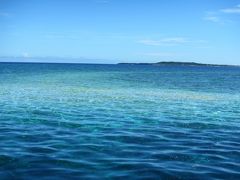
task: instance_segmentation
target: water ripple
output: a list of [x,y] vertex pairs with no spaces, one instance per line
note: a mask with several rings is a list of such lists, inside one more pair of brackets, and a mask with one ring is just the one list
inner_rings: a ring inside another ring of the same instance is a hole
[[[14,65],[0,64],[0,130],[0,179],[53,179],[160,179],[240,179],[240,139],[240,126],[239,122],[240,112],[240,80],[233,77],[239,77],[240,70],[218,69],[167,69],[154,67],[139,69],[112,66],[90,65],[62,66],[52,65],[47,68],[43,65]],[[219,78],[213,77],[214,71]],[[38,66],[46,69],[38,70]]]

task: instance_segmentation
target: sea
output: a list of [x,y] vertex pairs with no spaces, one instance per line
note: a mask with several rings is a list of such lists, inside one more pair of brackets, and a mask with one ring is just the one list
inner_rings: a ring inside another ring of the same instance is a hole
[[195,66],[167,65],[163,66],[124,64],[107,65],[99,64],[68,64],[38,63],[0,63],[0,179],[25,179],[29,180],[38,179],[162,179],[240,179],[240,67],[228,66]]

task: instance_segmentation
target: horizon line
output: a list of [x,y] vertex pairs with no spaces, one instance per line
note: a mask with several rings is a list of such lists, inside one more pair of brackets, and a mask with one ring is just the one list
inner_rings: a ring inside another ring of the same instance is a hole
[[[0,64],[1,62],[6,63],[39,63],[58,64],[107,64],[111,65],[118,64],[142,64],[152,64],[164,62],[186,63],[196,63],[206,65],[225,66],[240,66],[240,64],[230,64],[208,63],[204,63],[200,61],[191,61],[193,60],[187,61],[186,60],[180,61],[182,60],[177,61],[173,61],[169,60],[170,61],[161,60],[157,60],[152,62],[148,62],[144,61],[145,62],[139,61],[128,61],[112,59],[95,58],[75,57],[71,57],[51,56],[31,56],[27,57],[19,56],[0,56]],[[30,60],[32,59],[41,59],[50,60],[55,58],[58,58],[60,61],[56,62],[48,61],[32,61]],[[67,62],[61,62],[62,59],[63,60],[68,60],[86,60],[96,61],[94,62],[73,62],[75,61]],[[4,60],[6,61],[1,61],[1,59],[6,59],[4,58],[22,59],[29,60],[31,61],[28,61],[22,62],[24,61],[12,61]],[[115,61],[116,62],[109,63],[105,62],[109,60],[111,61]],[[106,61],[104,62],[95,62],[97,61]]]
[[[221,66],[225,66],[240,67],[240,65],[234,64],[235,65],[229,64],[213,64],[201,63],[190,61],[192,62],[180,61],[166,61],[150,62],[151,63],[145,62],[125,62],[107,63],[100,63],[92,62],[94,63],[84,62],[45,62],[37,61],[39,62],[33,61],[24,62],[18,61],[0,61],[0,65],[1,63],[18,64],[77,64],[94,65],[152,65],[160,63],[177,63],[175,64],[181,63],[185,64],[189,63],[189,64],[193,63],[201,65],[212,66],[216,66],[214,67]],[[0,59],[2,58],[1,56]]]

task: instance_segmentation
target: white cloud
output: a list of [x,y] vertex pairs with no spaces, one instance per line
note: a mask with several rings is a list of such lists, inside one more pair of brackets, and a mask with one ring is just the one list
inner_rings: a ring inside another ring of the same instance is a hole
[[172,38],[164,38],[159,40],[145,39],[139,41],[137,42],[145,45],[156,46],[170,46],[174,45],[183,44],[189,42],[186,38],[180,37],[174,37]]
[[184,43],[188,42],[185,38],[181,37],[176,37],[174,38],[165,38],[161,40],[162,42],[171,43]]
[[221,9],[216,11],[206,12],[205,17],[203,19],[207,21],[210,21],[215,23],[222,24],[222,25],[227,23],[231,23],[232,21],[228,19],[227,20],[226,14],[240,14],[240,4],[238,5],[234,6],[236,7]]
[[240,4],[236,6],[231,8],[221,9],[220,11],[224,13],[235,14],[240,14]]
[[162,44],[158,41],[156,40],[155,40],[146,39],[144,40],[137,41],[140,43],[145,45],[158,46]]
[[163,38],[158,40],[148,39],[139,40],[138,43],[151,46],[172,46],[183,45],[192,44],[190,45],[197,44],[205,44],[208,42],[205,40],[192,40],[187,38],[181,37],[174,37],[170,38]]
[[221,25],[225,25],[231,22],[231,20],[227,19],[224,15],[224,14],[218,11],[211,11],[209,12],[205,12],[205,18],[204,16],[203,20],[207,21]]
[[219,21],[220,23],[220,18],[216,16],[210,15],[206,15],[208,16],[204,17],[204,21],[205,20],[218,23]]

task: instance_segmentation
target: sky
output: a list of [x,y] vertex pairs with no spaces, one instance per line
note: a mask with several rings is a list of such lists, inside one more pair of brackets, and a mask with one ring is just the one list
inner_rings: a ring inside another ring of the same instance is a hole
[[206,63],[217,64],[231,64],[240,65],[240,0],[124,0],[11,0],[0,0],[0,61],[17,61],[26,62],[30,61],[55,62],[104,63],[133,62],[144,62],[177,61]]

